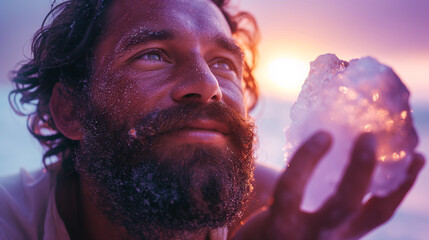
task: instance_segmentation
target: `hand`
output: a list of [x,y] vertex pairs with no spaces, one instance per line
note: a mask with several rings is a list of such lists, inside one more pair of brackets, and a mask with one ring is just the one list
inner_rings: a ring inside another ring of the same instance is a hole
[[326,133],[320,132],[311,137],[296,153],[292,159],[290,165],[280,178],[274,192],[272,204],[255,215],[235,234],[234,239],[261,239],[304,240],[345,240],[358,239],[390,218],[415,181],[418,173],[424,164],[424,156],[414,153],[412,162],[407,172],[407,178],[403,181],[398,189],[384,197],[373,197],[363,204],[362,201],[367,191],[376,162],[375,153],[375,139],[373,135],[368,133],[362,134],[355,143],[350,162],[336,193],[315,213],[307,213],[300,210],[304,189],[317,163],[330,147],[332,138]]

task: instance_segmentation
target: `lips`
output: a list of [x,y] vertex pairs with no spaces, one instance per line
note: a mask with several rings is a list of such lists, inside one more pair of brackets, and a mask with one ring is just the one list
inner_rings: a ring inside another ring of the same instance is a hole
[[197,120],[191,121],[172,131],[170,131],[160,134],[160,138],[157,140],[167,139],[171,139],[164,143],[169,146],[179,145],[184,144],[225,144],[228,139],[228,135],[230,132],[229,128],[226,125],[214,120],[204,119],[199,119]]
[[195,121],[193,121],[188,124],[183,128],[181,129],[192,130],[211,131],[217,132],[221,133],[227,136],[230,132],[229,128],[226,125],[214,120],[204,119],[199,119]]

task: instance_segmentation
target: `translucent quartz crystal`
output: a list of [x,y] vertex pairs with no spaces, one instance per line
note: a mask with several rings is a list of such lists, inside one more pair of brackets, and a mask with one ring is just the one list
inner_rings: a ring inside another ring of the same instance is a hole
[[379,63],[375,59],[368,57],[347,62],[340,60],[333,54],[327,54],[318,57],[315,61],[311,62],[310,72],[303,86],[298,99],[291,108],[291,123],[286,132],[286,160],[288,164],[295,150],[307,139],[318,130],[325,130],[333,135],[333,144],[329,152],[318,164],[312,177],[308,183],[301,208],[308,211],[313,211],[320,207],[327,198],[334,193],[337,186],[349,161],[353,144],[359,134],[363,132],[374,132],[377,138],[378,146],[376,151],[378,162],[368,192],[374,195],[383,196],[396,189],[405,177],[412,153],[417,144],[417,136],[412,123],[412,119],[408,102],[409,92],[396,74],[388,67]]

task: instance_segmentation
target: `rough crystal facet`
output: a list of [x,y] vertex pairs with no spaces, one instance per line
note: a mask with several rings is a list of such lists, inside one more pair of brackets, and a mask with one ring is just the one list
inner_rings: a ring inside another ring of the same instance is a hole
[[310,136],[318,130],[324,130],[330,132],[333,136],[334,142],[329,152],[319,163],[307,186],[302,206],[304,210],[313,211],[320,207],[327,198],[334,193],[349,160],[352,146],[358,135],[363,132],[375,132],[378,144],[376,153],[378,161],[368,193],[379,196],[384,196],[397,188],[406,175],[406,169],[409,164],[412,153],[417,144],[417,136],[412,123],[412,118],[408,102],[409,92],[405,86],[391,68],[381,64],[371,57],[352,60],[348,62],[340,60],[333,54],[326,54],[319,57],[310,64],[310,72],[303,86],[298,99],[291,108],[291,123],[286,132],[287,143],[286,148],[286,161],[290,161],[294,151]]

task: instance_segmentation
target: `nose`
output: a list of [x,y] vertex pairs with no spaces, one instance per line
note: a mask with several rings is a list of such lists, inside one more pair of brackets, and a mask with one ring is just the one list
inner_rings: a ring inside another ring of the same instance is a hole
[[196,102],[206,104],[214,102],[218,102],[222,100],[222,93],[220,89],[218,81],[215,75],[213,74],[205,61],[192,65],[195,67],[184,68],[182,76],[179,77],[180,81],[172,91],[172,97],[175,102],[181,103]]

